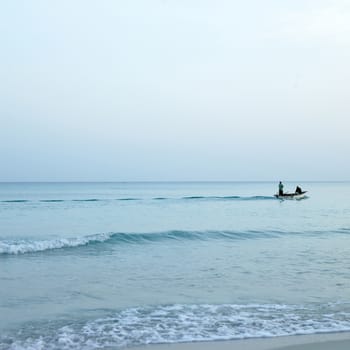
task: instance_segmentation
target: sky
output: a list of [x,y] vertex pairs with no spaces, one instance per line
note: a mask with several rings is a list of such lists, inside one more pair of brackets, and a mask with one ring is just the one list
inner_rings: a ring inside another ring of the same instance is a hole
[[343,0],[210,0],[94,0],[12,0],[0,2],[0,181],[227,181],[350,180],[350,97],[350,2]]

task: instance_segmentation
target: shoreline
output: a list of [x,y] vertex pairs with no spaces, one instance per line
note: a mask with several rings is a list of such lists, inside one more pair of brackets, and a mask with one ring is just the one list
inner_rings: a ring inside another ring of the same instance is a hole
[[127,348],[131,350],[214,350],[346,350],[350,349],[350,332],[338,332],[336,333],[328,333],[304,335],[281,336],[270,338],[256,338],[220,341],[190,342],[162,344],[151,344]]

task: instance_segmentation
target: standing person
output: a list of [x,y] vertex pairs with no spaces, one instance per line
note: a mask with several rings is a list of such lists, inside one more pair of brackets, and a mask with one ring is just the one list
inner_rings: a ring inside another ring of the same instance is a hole
[[284,186],[280,180],[279,185],[279,196],[283,196],[283,190]]

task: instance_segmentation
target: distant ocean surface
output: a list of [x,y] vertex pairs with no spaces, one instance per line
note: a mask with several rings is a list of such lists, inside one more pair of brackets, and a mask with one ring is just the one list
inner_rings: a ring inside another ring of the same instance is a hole
[[0,183],[0,349],[46,349],[112,349],[155,343],[168,343],[194,341],[208,341],[330,332],[350,331],[350,183],[285,183],[285,191],[293,192],[297,184],[308,191],[309,199],[280,201],[274,198],[279,183],[267,182],[190,182],[186,183]]

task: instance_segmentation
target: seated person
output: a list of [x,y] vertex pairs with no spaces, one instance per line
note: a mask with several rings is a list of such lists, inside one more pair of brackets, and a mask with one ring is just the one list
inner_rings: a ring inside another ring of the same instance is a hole
[[302,193],[302,189],[298,186],[297,185],[295,192],[297,194],[301,194]]

